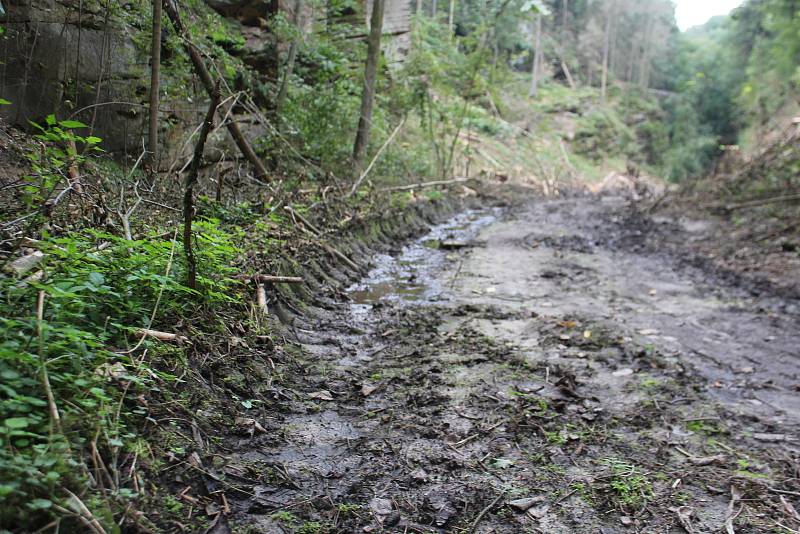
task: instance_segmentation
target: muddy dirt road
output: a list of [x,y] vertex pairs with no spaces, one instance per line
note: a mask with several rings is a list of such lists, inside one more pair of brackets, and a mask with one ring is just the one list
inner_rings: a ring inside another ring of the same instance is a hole
[[793,532],[800,528],[800,463],[798,459],[800,416],[800,310],[796,301],[752,292],[700,267],[685,252],[701,225],[655,222],[632,215],[624,200],[591,198],[531,202],[522,207],[486,209],[459,214],[394,255],[376,256],[371,275],[347,290],[352,302],[311,328],[301,329],[303,381],[295,383],[281,410],[266,415],[263,434],[232,438],[224,472],[257,478],[233,499],[234,524],[259,532],[491,532],[502,533],[543,532]]

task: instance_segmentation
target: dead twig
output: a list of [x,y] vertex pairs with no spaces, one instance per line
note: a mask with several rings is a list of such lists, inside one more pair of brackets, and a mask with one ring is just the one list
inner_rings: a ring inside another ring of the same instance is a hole
[[352,187],[348,196],[353,196],[365,178],[371,171],[373,167],[384,151],[392,142],[405,124],[407,117],[404,117],[389,137],[377,152],[364,172],[361,174]]
[[741,507],[737,513],[736,506],[742,496],[740,491],[737,486],[733,485],[731,487],[731,498],[729,502],[725,523],[725,529],[727,534],[735,534],[734,521],[742,511]]
[[471,534],[475,532],[479,524],[484,517],[491,509],[495,507],[500,500],[504,497],[506,491],[503,491],[486,507],[480,512],[474,521],[470,530]]

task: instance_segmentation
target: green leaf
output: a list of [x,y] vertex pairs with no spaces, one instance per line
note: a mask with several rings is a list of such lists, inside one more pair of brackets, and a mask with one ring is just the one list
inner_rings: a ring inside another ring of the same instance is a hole
[[96,272],[91,272],[89,275],[89,279],[92,284],[96,286],[99,286],[103,284],[105,280],[104,276],[100,273]]
[[20,417],[11,418],[5,419],[4,423],[7,428],[11,429],[20,429],[29,427],[30,422],[28,418]]
[[549,16],[550,11],[546,4],[541,0],[527,0],[521,8],[520,12],[532,12],[540,13],[545,16]]
[[30,509],[37,510],[42,510],[49,509],[53,504],[51,500],[45,499],[37,498],[28,503],[27,505]]
[[79,121],[71,120],[67,120],[59,122],[59,125],[64,128],[83,128],[88,127],[87,125]]
[[496,468],[501,469],[505,469],[509,468],[514,465],[514,461],[502,457],[494,460],[491,465]]
[[102,138],[101,138],[94,136],[89,136],[85,138],[85,142],[88,144],[92,145],[94,144],[98,144],[102,142]]
[[0,99],[0,105],[11,105],[12,103],[11,101],[1,98]]
[[55,115],[51,114],[47,116],[45,120],[46,120],[47,125],[52,126],[54,126],[57,122]]

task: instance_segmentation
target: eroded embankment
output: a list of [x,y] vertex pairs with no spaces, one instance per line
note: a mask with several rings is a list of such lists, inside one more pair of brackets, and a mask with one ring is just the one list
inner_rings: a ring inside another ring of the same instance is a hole
[[[794,389],[797,383],[797,319],[790,302],[757,298],[687,264],[674,250],[658,251],[659,232],[651,227],[633,248],[629,240],[642,232],[622,202],[583,198],[463,212],[404,247],[399,247],[397,219],[379,224],[344,248],[353,257],[373,259],[373,269],[364,276],[341,265],[305,266],[318,276],[304,288],[277,287],[274,306],[283,320],[287,342],[276,345],[260,375],[237,371],[248,388],[260,387],[256,409],[229,411],[235,422],[218,447],[212,466],[205,465],[206,502],[228,507],[215,528],[259,532],[717,532],[730,526],[736,532],[779,532],[800,525],[792,510],[800,493]],[[424,216],[412,215],[400,225],[408,238],[446,215],[450,208],[442,206]]]

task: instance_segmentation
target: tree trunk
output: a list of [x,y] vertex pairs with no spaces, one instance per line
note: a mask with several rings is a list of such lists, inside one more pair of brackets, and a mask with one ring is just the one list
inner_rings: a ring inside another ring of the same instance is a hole
[[603,48],[602,70],[601,87],[601,97],[604,102],[607,96],[608,72],[608,66],[610,43],[610,36],[612,16],[612,10],[608,10],[606,14]]
[[422,0],[416,0],[416,6],[415,13],[416,15],[420,15],[421,14],[422,6]]
[[381,51],[381,39],[385,0],[373,0],[373,4],[368,41],[368,47],[359,123],[354,146],[353,157],[357,177],[360,172],[369,142],[378,64]]
[[192,161],[190,165],[186,181],[183,205],[184,224],[183,235],[183,246],[187,261],[187,286],[191,289],[197,289],[197,266],[192,244],[192,227],[194,215],[194,187],[197,183],[199,171],[203,156],[205,144],[214,122],[214,116],[219,105],[220,99],[219,82],[212,89],[211,101],[201,129],[197,144],[196,144]]
[[[299,37],[292,40],[288,54],[287,61],[282,80],[278,96],[276,100],[276,116],[280,117],[280,112],[287,96],[288,92],[288,88],[296,59],[297,52],[299,45]],[[302,32],[301,23],[301,14],[304,7],[303,0],[295,0],[294,13],[293,22],[298,31]]]
[[643,40],[643,49],[639,72],[639,85],[645,90],[649,85],[650,61],[652,38],[655,22],[654,17],[649,13],[645,26],[645,32]]
[[455,3],[455,0],[450,0],[449,6],[448,27],[451,35],[452,35],[454,28]]
[[535,48],[533,61],[531,85],[529,93],[529,97],[536,97],[538,94],[538,89],[541,58],[541,44],[542,22],[542,15],[540,12],[537,16],[536,23]]
[[561,66],[569,85],[572,90],[576,89],[576,85],[569,68],[565,61],[562,58],[561,62]]
[[435,20],[436,16],[438,9],[438,4],[437,0],[432,0],[431,7],[431,18]]
[[568,0],[562,0],[561,15],[561,27],[562,39],[566,35],[567,31],[568,19],[568,11],[569,7]]
[[149,101],[148,157],[149,167],[152,173],[157,171],[159,163],[158,138],[158,119],[159,97],[161,53],[162,15],[162,0],[153,0],[152,5],[152,34],[151,57],[151,77]]
[[614,75],[617,71],[616,68],[617,60],[616,55],[617,43],[619,39],[617,29],[619,22],[618,18],[619,14],[618,12],[620,7],[617,1],[612,4],[611,17],[612,20],[609,29],[609,47],[608,72]]

